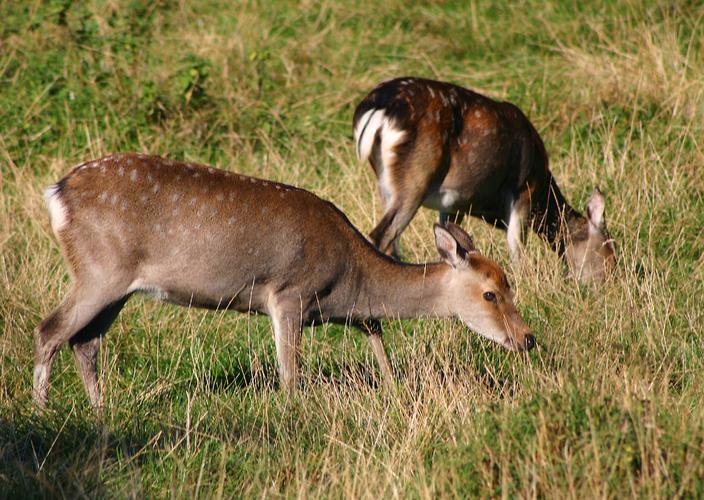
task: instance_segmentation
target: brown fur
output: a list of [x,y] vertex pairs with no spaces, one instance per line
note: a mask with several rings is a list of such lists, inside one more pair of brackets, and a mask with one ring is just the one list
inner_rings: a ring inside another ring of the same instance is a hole
[[309,192],[290,186],[212,168],[149,156],[128,154],[114,155],[79,166],[48,191],[48,200],[57,230],[57,235],[72,272],[73,287],[65,299],[36,329],[34,396],[39,405],[46,403],[52,357],[65,342],[70,343],[93,406],[100,406],[95,364],[100,341],[132,292],[145,292],[180,305],[263,313],[272,317],[283,386],[294,388],[302,326],[327,321],[364,327],[387,382],[392,377],[382,344],[377,319],[389,317],[414,317],[424,315],[459,316],[478,331],[512,349],[526,349],[529,334],[510,297],[502,310],[485,304],[481,297],[465,294],[469,284],[503,293],[502,271],[496,265],[462,244],[471,239],[460,229],[435,228],[439,247],[455,267],[443,262],[421,265],[400,264],[377,251],[349,222],[339,209]]
[[[398,238],[421,205],[439,210],[441,222],[451,219],[459,221],[468,213],[504,229],[510,229],[510,219],[515,216],[514,230],[509,232],[509,242],[514,258],[525,238],[524,227],[529,225],[566,259],[571,270],[586,261],[604,277],[613,262],[613,246],[606,245],[603,252],[565,252],[566,247],[581,240],[583,233],[571,230],[587,223],[587,219],[567,204],[548,167],[548,157],[542,140],[526,116],[513,104],[495,101],[469,90],[447,83],[418,78],[404,77],[381,83],[361,102],[355,111],[353,123],[359,152],[365,135],[375,133],[369,159],[379,180],[380,191],[384,199],[385,213],[369,237],[384,252],[398,257]],[[384,129],[362,128],[363,122],[375,110],[381,111],[388,125],[403,133],[401,141],[387,147],[394,161],[383,165]],[[595,231],[588,232],[586,236],[596,241],[588,247],[596,247],[611,239],[602,221],[595,221]]]

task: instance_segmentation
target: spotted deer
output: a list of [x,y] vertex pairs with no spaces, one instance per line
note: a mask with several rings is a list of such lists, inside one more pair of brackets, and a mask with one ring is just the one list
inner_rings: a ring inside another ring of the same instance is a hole
[[513,104],[496,101],[453,84],[418,78],[404,77],[382,83],[361,101],[354,112],[353,125],[357,154],[361,161],[370,161],[377,178],[385,214],[369,236],[379,250],[399,258],[399,237],[421,205],[439,211],[441,224],[452,218],[459,223],[467,213],[507,231],[508,246],[513,260],[518,262],[526,237],[526,225],[530,227],[547,241],[563,257],[571,271],[583,282],[602,282],[614,266],[615,250],[604,219],[605,200],[597,188],[593,191],[586,207],[586,217],[571,207],[562,194],[548,166],[548,158],[542,139],[527,117]]
[[58,307],[40,323],[35,332],[34,400],[42,407],[47,401],[52,360],[61,346],[68,341],[93,407],[100,408],[100,397],[96,364],[100,341],[132,293],[142,292],[182,306],[266,314],[271,317],[282,386],[292,390],[296,384],[302,327],[322,322],[354,325],[367,334],[385,382],[391,382],[392,375],[382,342],[378,318],[457,317],[473,330],[511,350],[530,350],[536,341],[514,305],[512,291],[504,273],[496,264],[478,253],[468,234],[454,224],[434,227],[436,246],[442,261],[428,264],[402,264],[381,253],[361,235],[338,208],[309,192],[289,186],[209,167],[144,155],[120,154],[81,164],[45,191],[52,226],[70,271],[72,287]]

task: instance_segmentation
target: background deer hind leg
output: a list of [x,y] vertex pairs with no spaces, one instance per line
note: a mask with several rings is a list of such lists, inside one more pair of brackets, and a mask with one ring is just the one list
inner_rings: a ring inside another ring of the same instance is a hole
[[378,183],[384,207],[384,213],[380,221],[370,234],[371,242],[385,253],[399,259],[399,242],[400,236],[412,219],[431,190],[433,185],[437,185],[447,170],[446,155],[441,147],[426,140],[422,142],[416,142],[411,150],[402,156],[393,156],[393,162],[389,161],[390,167],[385,164],[382,167]]

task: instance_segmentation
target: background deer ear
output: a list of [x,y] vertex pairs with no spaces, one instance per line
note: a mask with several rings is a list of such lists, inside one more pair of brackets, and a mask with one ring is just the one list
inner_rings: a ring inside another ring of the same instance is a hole
[[593,191],[587,204],[586,210],[588,219],[590,224],[590,232],[594,229],[599,231],[603,229],[604,225],[605,199],[597,186]]
[[460,246],[458,242],[452,234],[447,228],[435,223],[434,228],[436,243],[436,247],[441,258],[452,267],[456,268],[464,262],[466,253]]
[[452,235],[460,246],[466,253],[475,252],[477,251],[472,239],[471,236],[458,225],[453,223],[447,223],[446,228]]

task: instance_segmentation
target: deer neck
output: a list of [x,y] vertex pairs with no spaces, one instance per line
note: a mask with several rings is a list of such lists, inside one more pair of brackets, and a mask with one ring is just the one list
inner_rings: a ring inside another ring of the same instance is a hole
[[386,317],[401,318],[409,318],[421,316],[450,316],[447,305],[446,294],[450,269],[445,263],[413,264],[399,263],[389,258],[381,257],[372,265],[366,262],[360,277],[361,284],[355,307],[364,318],[382,318]]
[[563,255],[567,243],[570,239],[572,234],[579,231],[586,219],[569,204],[561,192],[554,178],[551,176],[545,193],[540,196],[539,205],[534,218],[534,228],[537,233],[548,241],[552,247],[559,255]]

